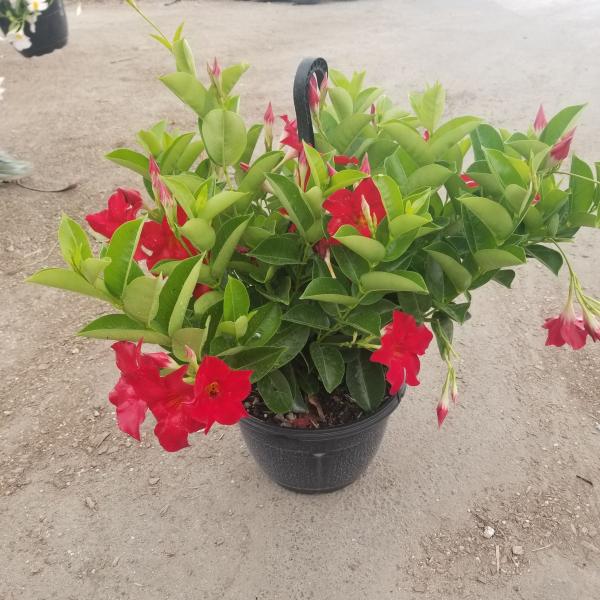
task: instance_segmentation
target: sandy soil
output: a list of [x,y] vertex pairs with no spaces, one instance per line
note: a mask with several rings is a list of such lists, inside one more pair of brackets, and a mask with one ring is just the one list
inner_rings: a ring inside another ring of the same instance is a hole
[[[459,333],[461,403],[438,433],[434,411],[443,373],[433,352],[424,364],[422,381],[391,420],[386,439],[370,472],[349,489],[322,497],[303,497],[277,488],[260,473],[243,446],[238,429],[216,429],[185,452],[167,456],[149,434],[140,446],[119,433],[106,395],[117,377],[108,344],[75,338],[72,333],[103,309],[92,301],[22,284],[24,277],[41,266],[60,263],[54,234],[61,211],[80,219],[100,206],[114,186],[138,184],[135,178],[101,158],[110,148],[133,143],[135,131],[165,117],[180,127],[193,127],[193,119],[155,78],[171,69],[167,54],[147,36],[147,26],[124,5],[87,3],[79,19],[71,7],[71,42],[65,50],[30,62],[0,45],[0,74],[6,77],[7,92],[0,116],[1,146],[36,163],[28,184],[48,189],[77,182],[77,189],[61,194],[36,193],[11,185],[0,186],[0,376],[0,598],[8,600],[159,599],[295,600],[412,598],[560,600],[597,598],[600,587],[600,357],[597,346],[577,352],[544,348],[543,318],[561,309],[566,285],[535,264],[521,270],[513,292],[495,286],[477,292],[472,321]],[[363,0],[315,6],[204,0],[174,4],[146,3],[148,11],[169,32],[185,17],[188,35],[199,61],[218,55],[223,63],[246,59],[254,65],[241,87],[256,93],[243,99],[245,116],[258,118],[270,98],[279,112],[291,110],[291,83],[296,64],[303,56],[321,54],[340,69],[367,68],[372,82],[385,85],[393,97],[403,100],[409,90],[439,78],[448,88],[449,112],[475,113],[502,123],[527,127],[542,100],[550,113],[568,103],[592,102],[577,132],[576,151],[589,160],[600,157],[600,40],[600,7],[593,1]],[[590,291],[600,296],[597,256],[600,251],[600,234],[585,231],[570,252]],[[482,535],[486,524],[496,529],[491,540]]]

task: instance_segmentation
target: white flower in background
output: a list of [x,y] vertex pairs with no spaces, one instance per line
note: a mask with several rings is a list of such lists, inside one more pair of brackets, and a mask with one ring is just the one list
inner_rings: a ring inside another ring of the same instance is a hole
[[48,6],[48,0],[27,0],[27,6],[30,12],[38,14],[45,10]]
[[12,30],[7,33],[6,38],[13,46],[17,51],[21,51],[29,48],[32,43],[28,36],[25,33],[22,27],[17,30]]
[[36,23],[38,18],[38,14],[33,13],[26,17],[26,20],[29,25],[30,32],[33,34],[36,30]]

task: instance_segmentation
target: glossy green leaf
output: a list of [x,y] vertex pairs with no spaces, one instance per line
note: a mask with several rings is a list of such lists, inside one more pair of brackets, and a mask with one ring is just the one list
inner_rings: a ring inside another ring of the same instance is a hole
[[305,347],[309,336],[311,332],[310,328],[293,323],[287,322],[281,326],[279,330],[273,338],[269,341],[269,346],[276,347],[284,349],[275,362],[276,368],[280,368],[295,358]]
[[423,187],[437,188],[445,183],[452,173],[452,171],[441,165],[435,164],[431,164],[419,168],[412,173],[408,178],[407,185],[407,191],[411,193]]
[[572,210],[576,213],[586,213],[593,205],[596,186],[590,179],[594,179],[593,171],[587,163],[573,154],[571,165],[571,171],[573,174],[570,178],[571,198]]
[[347,305],[352,305],[356,303],[356,299],[348,295],[344,287],[338,280],[325,277],[321,277],[312,280],[308,285],[300,298],[303,299]]
[[384,131],[402,147],[419,165],[426,165],[434,162],[434,155],[431,150],[429,143],[425,142],[420,133],[408,125],[400,121],[385,123],[382,127]]
[[[200,271],[202,267],[202,260],[197,260],[182,284],[172,309],[168,324],[168,332],[170,336],[183,327],[185,316],[192,298],[193,292],[198,282]],[[159,299],[159,310],[164,308],[162,293]],[[168,286],[177,270],[168,279],[164,289]],[[176,290],[172,287],[169,291],[175,295]]]
[[171,342],[169,337],[151,329],[146,328],[126,315],[122,314],[115,314],[102,316],[86,326],[77,333],[81,336],[100,339],[119,340],[126,340],[136,342],[142,339],[145,343],[158,344],[165,346],[170,346]]
[[170,91],[191,108],[202,118],[206,115],[210,102],[206,88],[198,80],[194,75],[186,72],[177,72],[163,76],[160,79]]
[[224,167],[238,163],[246,147],[247,137],[244,121],[237,113],[219,108],[211,110],[202,121],[201,131],[206,150],[211,159],[217,164]]
[[363,275],[360,279],[360,285],[363,290],[369,292],[410,292],[427,294],[428,290],[424,280],[420,274],[415,272],[399,270],[393,273],[379,271],[374,271]]
[[259,381],[257,386],[258,392],[265,403],[272,412],[278,414],[290,412],[293,408],[294,402],[292,391],[287,379],[282,372],[278,370],[274,370],[268,374]]
[[250,168],[241,181],[238,189],[242,192],[255,192],[259,190],[264,182],[266,174],[272,172],[275,167],[280,163],[284,156],[283,151],[273,151],[260,156],[250,167]]
[[549,269],[556,275],[558,275],[563,264],[563,257],[558,251],[539,244],[533,244],[527,246],[525,249],[527,255],[535,258]]
[[210,224],[205,219],[199,218],[193,218],[186,221],[186,222],[180,229],[180,231],[186,239],[187,239],[200,251],[210,250],[214,246],[216,239],[216,235],[214,230]]
[[388,175],[377,175],[374,180],[381,194],[383,204],[385,208],[389,222],[400,215],[404,213],[404,207],[402,194],[398,185],[394,179]]
[[104,301],[111,302],[111,298],[109,294],[105,293],[91,284],[81,275],[69,269],[53,268],[50,268],[39,271],[26,279],[27,282],[65,290],[93,297]]
[[336,174],[332,176],[329,187],[325,190],[324,195],[326,197],[341,189],[347,188],[368,177],[369,176],[361,171],[350,169],[346,169],[336,173]]
[[441,267],[445,274],[454,286],[458,292],[462,292],[468,289],[471,283],[472,278],[470,273],[461,263],[458,256],[451,246],[443,242],[437,242],[425,248],[425,250]]
[[499,150],[487,149],[485,153],[487,160],[492,172],[496,174],[504,186],[513,184],[522,187],[526,187],[528,178],[528,166],[524,162],[508,156]]
[[423,126],[431,132],[433,132],[442,116],[445,105],[445,91],[438,81],[434,85],[430,86],[422,93],[411,93],[409,97],[414,111]]
[[520,246],[506,246],[501,249],[483,249],[474,253],[474,257],[482,272],[492,271],[491,270],[520,265],[526,263],[525,251]]
[[341,383],[345,373],[345,363],[340,352],[336,347],[313,342],[310,346],[310,355],[319,374],[321,381],[327,392],[332,393]]
[[244,283],[234,277],[229,276],[224,294],[223,317],[226,320],[234,321],[240,317],[248,314],[250,306],[250,299]]
[[219,290],[213,290],[205,293],[197,299],[194,304],[194,313],[197,315],[202,315],[206,313],[211,307],[217,304],[223,300],[224,294]]
[[295,234],[284,234],[280,235],[273,235],[262,241],[256,248],[247,254],[267,264],[278,265],[285,265],[302,264],[305,246],[299,236]]
[[149,161],[147,157],[135,151],[124,148],[119,148],[105,155],[106,158],[119,165],[129,169],[142,176],[148,179],[149,175],[148,171],[149,165]]
[[138,245],[144,219],[124,222],[114,233],[107,248],[106,256],[112,260],[104,272],[104,279],[106,287],[114,296],[121,298],[128,283],[143,273],[133,258]]
[[296,185],[286,177],[279,174],[272,173],[265,176],[271,186],[274,194],[286,210],[291,220],[297,227],[299,231],[303,234],[310,228],[314,221],[314,217],[310,208]]
[[70,265],[74,270],[79,270],[83,261],[92,257],[92,253],[88,237],[85,232],[79,224],[67,216],[63,214],[59,227],[58,236],[61,253],[66,263]]
[[282,310],[279,304],[273,303],[268,303],[258,309],[249,321],[248,328],[243,341],[245,346],[263,346],[270,341],[272,337],[276,334],[280,327],[282,319]]
[[369,263],[364,259],[353,252],[340,245],[332,246],[331,251],[337,264],[345,276],[355,283],[358,283],[361,276],[369,271]]
[[237,217],[233,217],[224,223],[218,231],[215,244],[211,252],[211,272],[214,278],[218,280],[222,277],[249,222],[252,217],[242,215]]
[[379,407],[385,396],[386,386],[383,369],[381,365],[370,361],[371,353],[363,350],[359,350],[352,361],[348,365],[346,371],[346,382],[351,398],[366,412],[373,412]]
[[403,214],[390,221],[389,226],[389,230],[392,236],[396,238],[419,229],[431,221],[430,215],[424,216],[413,214]]
[[305,142],[303,142],[304,149],[306,158],[314,181],[317,186],[324,188],[329,183],[329,176],[327,168],[320,153],[311,146]]
[[198,216],[210,221],[215,217],[246,197],[246,194],[242,192],[229,190],[225,190],[215,195],[209,199],[204,207],[198,212]]
[[178,72],[184,72],[196,77],[196,69],[193,54],[187,40],[183,39],[179,39],[172,44],[172,52],[176,62],[176,67]]
[[313,329],[327,330],[330,326],[330,321],[327,315],[318,304],[308,302],[300,302],[290,308],[283,316],[283,320],[301,325],[307,326]]
[[135,279],[129,283],[125,289],[123,296],[123,301],[124,311],[136,320],[149,325],[156,315],[158,309],[159,297],[163,282],[160,277],[146,276],[142,276]]
[[342,225],[333,237],[343,245],[357,254],[372,264],[376,264],[384,258],[386,253],[385,248],[379,241],[362,235],[353,227],[348,225]]
[[429,150],[433,157],[438,158],[445,154],[451,147],[459,142],[472,131],[481,123],[481,119],[476,117],[468,116],[462,116],[451,120],[445,123],[437,129],[428,142]]
[[328,136],[329,142],[335,147],[339,154],[346,155],[350,155],[362,131],[371,121],[371,116],[366,114],[353,114],[340,122],[337,126]]
[[241,77],[248,69],[250,65],[246,63],[241,63],[239,64],[233,65],[224,69],[221,74],[221,81],[223,92],[228,95],[233,89]]
[[192,132],[180,135],[170,144],[161,157],[160,162],[160,170],[162,175],[170,175],[176,170],[177,164],[183,153],[187,148],[196,134]]
[[342,121],[352,115],[354,111],[353,104],[353,100],[349,93],[344,89],[340,87],[330,87],[328,91],[329,96],[339,120]]
[[576,105],[567,107],[563,109],[550,120],[540,135],[540,141],[551,146],[571,128],[575,120],[586,106],[585,104],[583,105]]
[[205,329],[195,328],[182,328],[175,332],[172,338],[172,349],[175,356],[182,361],[188,361],[189,359],[187,352],[186,347],[190,348],[195,354],[197,358],[200,358],[202,350],[206,341],[207,336],[207,332]]
[[494,236],[499,242],[505,239],[513,232],[513,223],[510,215],[503,206],[498,203],[486,198],[474,196],[462,196],[459,199],[462,204],[479,219]]
[[253,373],[251,377],[251,382],[256,383],[269,372],[274,369],[278,358],[283,354],[283,349],[278,347],[264,346],[258,347],[244,348],[234,354],[223,356],[223,360],[228,363],[231,368],[238,370],[251,370]]

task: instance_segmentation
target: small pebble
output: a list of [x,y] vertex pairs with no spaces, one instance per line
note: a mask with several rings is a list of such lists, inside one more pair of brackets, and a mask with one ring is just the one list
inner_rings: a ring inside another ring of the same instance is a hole
[[512,554],[516,556],[520,556],[524,554],[524,550],[522,546],[516,545],[512,547]]
[[149,480],[148,479],[150,485],[155,485],[160,481],[160,477],[150,477]]
[[493,537],[495,533],[495,529],[494,528],[490,526],[486,526],[484,529],[483,534],[484,538],[489,539]]

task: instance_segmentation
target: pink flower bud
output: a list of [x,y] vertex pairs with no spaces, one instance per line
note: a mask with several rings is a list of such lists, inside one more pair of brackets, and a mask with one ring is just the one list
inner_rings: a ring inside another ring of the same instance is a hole
[[575,129],[572,129],[556,142],[552,147],[550,153],[550,160],[553,165],[556,165],[566,158],[569,155],[571,144],[573,140]]
[[536,132],[541,132],[545,128],[547,124],[547,120],[544,112],[543,105],[540,104],[533,126]]
[[325,100],[326,95],[328,90],[329,84],[328,74],[326,72],[320,86],[320,103],[322,104]]
[[600,341],[600,321],[596,317],[596,316],[584,308],[584,324],[585,328],[591,339],[595,342]]
[[244,162],[240,162],[239,165],[240,169],[245,172],[248,172],[250,168],[250,166],[249,164]]
[[174,206],[174,202],[171,193],[161,178],[159,166],[153,156],[149,156],[149,171],[151,179],[152,190],[154,191],[155,199],[166,208]]
[[443,391],[442,395],[439,401],[436,409],[438,422],[438,426],[440,429],[448,413],[449,399],[448,390],[446,384]]
[[430,137],[430,134],[428,130],[426,128],[423,133],[423,138],[426,142],[429,141]]
[[534,206],[538,204],[541,200],[541,196],[540,193],[537,193],[533,199],[531,204]]
[[265,126],[273,126],[275,121],[274,110],[273,112],[272,104],[270,101],[264,115],[264,122]]
[[371,173],[371,169],[368,157],[368,154],[365,154],[361,163],[360,167],[360,171],[368,175],[372,174]]
[[333,166],[328,162],[327,165],[328,176],[332,177],[337,174],[337,172]]
[[211,72],[214,77],[217,78],[220,76],[222,71],[219,63],[216,57],[215,56],[213,63],[211,67]]
[[314,73],[310,78],[309,82],[308,91],[308,98],[310,110],[314,112],[318,110],[320,102],[320,93],[318,87],[318,83],[317,78]]
[[273,127],[275,118],[271,102],[270,101],[266,110],[263,118],[264,122],[264,139],[265,147],[267,151],[271,151],[273,144]]

